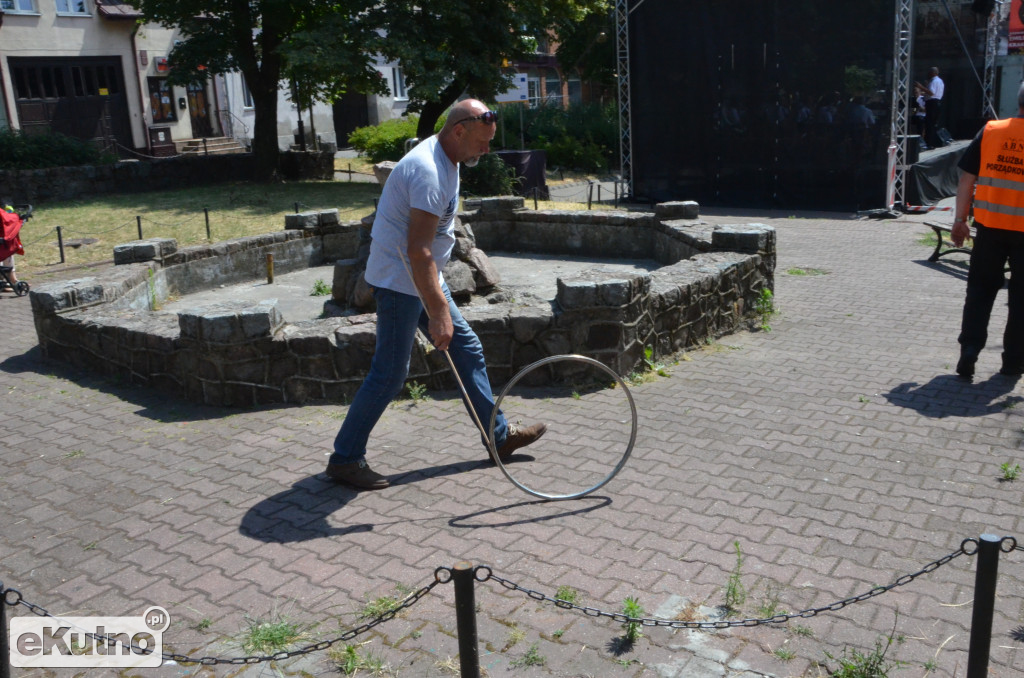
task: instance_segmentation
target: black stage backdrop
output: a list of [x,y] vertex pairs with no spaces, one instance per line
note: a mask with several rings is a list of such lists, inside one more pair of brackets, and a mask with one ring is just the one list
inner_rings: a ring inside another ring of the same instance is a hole
[[893,59],[894,0],[706,0],[698,3],[675,0],[630,0],[630,73],[634,195],[638,201],[694,200],[708,205],[847,210],[884,207]]

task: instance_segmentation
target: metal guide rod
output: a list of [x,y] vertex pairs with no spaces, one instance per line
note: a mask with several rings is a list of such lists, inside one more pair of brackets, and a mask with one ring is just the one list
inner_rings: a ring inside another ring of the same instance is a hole
[[[481,433],[484,439],[489,441],[490,437],[481,422],[472,403],[456,367],[447,350],[440,350],[445,356],[454,375],[467,406],[478,429]],[[400,247],[395,247],[415,290],[423,308],[429,319],[430,315],[425,302],[416,284],[410,265]]]
[[[8,642],[8,626],[6,616],[6,602],[4,596],[0,595],[0,678],[10,678],[10,652]],[[4,591],[4,586],[2,581],[0,581],[0,592]]]

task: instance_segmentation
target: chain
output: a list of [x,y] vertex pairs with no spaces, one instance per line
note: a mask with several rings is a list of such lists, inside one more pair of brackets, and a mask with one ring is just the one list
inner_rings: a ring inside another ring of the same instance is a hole
[[973,539],[965,539],[959,549],[925,566],[916,573],[901,576],[888,586],[877,586],[866,592],[822,607],[807,609],[797,613],[779,614],[764,619],[747,619],[730,621],[696,622],[647,618],[633,618],[621,613],[610,613],[596,608],[580,606],[565,600],[550,597],[540,592],[526,588],[492,573],[490,566],[482,565],[474,568],[474,575],[477,581],[484,582],[492,579],[507,589],[523,592],[532,599],[553,603],[557,607],[579,611],[588,616],[595,617],[606,617],[623,624],[630,623],[646,626],[697,629],[721,629],[731,627],[748,627],[769,624],[780,624],[799,618],[810,618],[822,613],[837,611],[851,604],[864,601],[910,583],[921,575],[932,572],[960,555],[967,554],[966,545],[973,542],[976,546],[977,541]]
[[[170,653],[161,653],[164,661],[174,661],[180,664],[191,664],[212,665],[223,664],[240,665],[282,660],[323,650],[337,643],[351,640],[380,624],[391,620],[414,605],[437,585],[451,581],[451,568],[439,567],[434,571],[434,580],[408,596],[397,606],[360,625],[349,630],[337,637],[290,651],[283,651],[270,655],[255,655],[233,658],[199,657]],[[43,608],[25,600],[20,592],[14,588],[0,589],[0,604],[6,604],[11,606],[22,605],[38,616],[60,619]],[[106,636],[86,632],[85,636],[105,645],[112,646],[119,642]],[[132,645],[132,650],[141,654],[147,654],[153,651]]]

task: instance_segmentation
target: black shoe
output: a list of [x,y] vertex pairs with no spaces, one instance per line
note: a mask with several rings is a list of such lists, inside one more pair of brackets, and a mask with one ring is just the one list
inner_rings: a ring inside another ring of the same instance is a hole
[[1024,365],[1017,363],[1004,363],[999,371],[999,374],[1007,376],[1021,376],[1024,372]]
[[521,427],[515,424],[509,424],[507,436],[501,446],[496,449],[500,460],[504,462],[517,450],[533,443],[545,434],[547,429],[546,425],[542,423],[538,423],[525,427]]
[[969,380],[973,378],[975,371],[975,366],[977,361],[977,357],[962,356],[958,362],[956,368],[956,372],[961,378]]
[[342,464],[327,464],[326,475],[332,480],[347,484],[358,489],[375,490],[389,487],[389,482],[386,477],[372,470],[363,458],[359,461]]

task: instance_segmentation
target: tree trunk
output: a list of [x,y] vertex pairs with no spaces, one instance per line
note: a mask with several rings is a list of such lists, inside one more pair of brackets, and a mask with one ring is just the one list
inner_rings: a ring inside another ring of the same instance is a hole
[[277,110],[279,90],[280,64],[277,58],[267,57],[254,73],[245,72],[246,80],[249,85],[253,100],[254,112],[253,152],[254,156],[254,178],[258,181],[267,181],[273,178],[277,170],[279,153],[277,133]]
[[434,134],[434,128],[437,121],[448,107],[453,104],[466,88],[466,81],[456,80],[447,87],[440,93],[437,101],[429,101],[425,103],[421,111],[417,129],[417,138],[424,139]]

